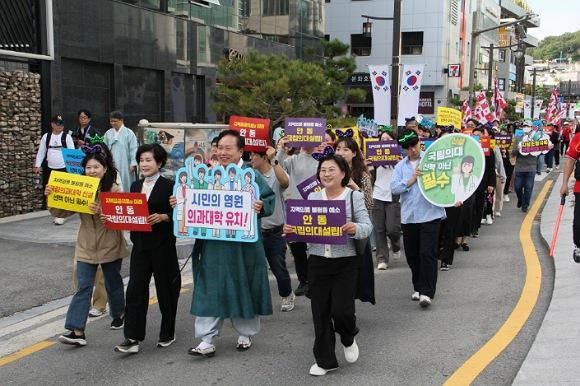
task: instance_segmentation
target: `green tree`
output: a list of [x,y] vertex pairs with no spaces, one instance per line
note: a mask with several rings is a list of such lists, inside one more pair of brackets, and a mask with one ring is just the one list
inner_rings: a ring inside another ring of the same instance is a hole
[[529,50],[529,54],[535,58],[533,59],[552,60],[556,59],[561,56],[564,58],[572,57],[572,61],[580,61],[580,29],[579,31],[566,33],[558,36],[550,36],[540,41],[537,48]]
[[224,121],[231,115],[270,118],[273,127],[278,126],[288,116],[305,116],[333,118],[340,114],[339,102],[345,100],[345,92],[343,84],[356,68],[354,59],[344,56],[348,51],[348,46],[336,40],[329,42],[323,41],[324,56],[319,62],[306,62],[299,60],[292,60],[280,55],[266,55],[252,52],[245,58],[229,60],[225,58],[218,63],[218,84],[213,94],[213,108]]

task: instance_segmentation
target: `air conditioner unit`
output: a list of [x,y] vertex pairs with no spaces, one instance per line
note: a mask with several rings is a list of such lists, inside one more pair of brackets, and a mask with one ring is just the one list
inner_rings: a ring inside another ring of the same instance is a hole
[[219,1],[220,0],[188,0],[189,3],[193,5],[199,6],[201,7],[210,8],[212,4],[217,5],[221,5]]

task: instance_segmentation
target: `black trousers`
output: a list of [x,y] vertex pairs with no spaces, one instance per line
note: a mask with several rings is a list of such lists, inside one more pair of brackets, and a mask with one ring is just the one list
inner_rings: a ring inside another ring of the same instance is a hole
[[514,169],[514,165],[512,165],[508,158],[503,158],[503,162],[506,174],[506,180],[503,193],[505,195],[509,194],[510,186],[513,175]]
[[125,319],[124,332],[125,338],[141,341],[145,339],[147,313],[149,302],[149,287],[151,278],[153,274],[159,306],[162,316],[159,340],[166,340],[173,339],[175,334],[176,315],[179,295],[181,287],[181,278],[174,244],[169,246],[136,252],[134,248],[131,256],[130,269],[130,277],[126,293]]
[[304,242],[294,242],[288,243],[295,262],[295,267],[298,279],[300,284],[308,284],[308,265],[307,244]]
[[354,338],[359,331],[356,325],[355,306],[355,296],[357,285],[358,269],[359,263],[357,257],[328,258],[312,255],[308,258],[308,268],[309,290],[311,298],[311,307],[315,333],[315,341],[313,351],[318,366],[325,369],[331,369],[339,367],[335,353],[335,332],[339,333],[342,344],[347,347],[353,344]]
[[580,193],[574,193],[575,198],[575,202],[573,222],[573,241],[576,247],[580,247]]
[[484,216],[485,202],[486,188],[482,182],[480,185],[473,195],[474,195],[474,201],[472,223],[472,232],[478,231],[481,226],[481,221]]
[[446,264],[453,264],[454,254],[455,249],[454,247],[457,233],[459,233],[459,229],[461,225],[461,221],[462,207],[449,207],[445,209],[447,216],[447,218],[441,222],[440,239],[440,248],[439,259]]
[[412,280],[414,291],[418,292],[431,298],[435,297],[438,269],[437,263],[439,252],[439,237],[441,220],[437,219],[426,223],[402,224],[404,241],[404,247],[407,261],[412,273]]

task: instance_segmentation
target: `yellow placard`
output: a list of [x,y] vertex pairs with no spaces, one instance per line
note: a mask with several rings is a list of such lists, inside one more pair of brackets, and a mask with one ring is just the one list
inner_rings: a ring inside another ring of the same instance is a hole
[[452,108],[442,107],[437,107],[437,125],[445,126],[449,125],[453,125],[457,129],[461,128],[462,119],[462,115],[461,111]]
[[47,185],[51,188],[52,192],[47,198],[47,206],[51,208],[57,208],[75,212],[86,213],[92,213],[89,208],[89,204],[95,202],[96,193],[99,186],[100,179],[83,175],[66,173],[64,172],[52,171]]
[[[334,129],[333,127],[332,131],[336,134],[336,131],[339,130],[344,133],[345,132],[347,132],[350,128],[353,132],[353,136],[352,137],[359,146],[360,147],[361,146],[360,141],[359,131],[358,126],[353,126],[351,127]],[[337,142],[339,138],[340,140],[340,136],[337,135]]]
[[366,160],[366,151],[367,143],[371,142],[375,142],[379,141],[379,138],[363,138],[363,147],[362,145],[361,151],[363,154]]

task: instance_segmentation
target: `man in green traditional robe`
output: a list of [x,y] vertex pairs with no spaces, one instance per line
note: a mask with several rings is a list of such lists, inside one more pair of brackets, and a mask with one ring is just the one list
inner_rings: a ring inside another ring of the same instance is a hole
[[[249,349],[251,345],[251,337],[257,334],[260,329],[259,315],[272,315],[272,308],[267,269],[267,262],[261,236],[253,243],[247,242],[216,240],[196,240],[192,255],[194,286],[191,314],[196,316],[195,325],[195,337],[201,339],[200,345],[189,349],[188,354],[202,356],[214,356],[216,351],[214,339],[219,333],[224,319],[231,318],[232,325],[239,335],[236,348],[241,351]],[[243,169],[250,168],[241,158],[244,150],[244,139],[236,130],[225,130],[219,135],[217,154],[221,165],[225,168],[233,162]],[[255,170],[255,181],[259,187],[260,195],[253,206],[259,218],[271,215],[275,205],[275,195],[259,172]]]

